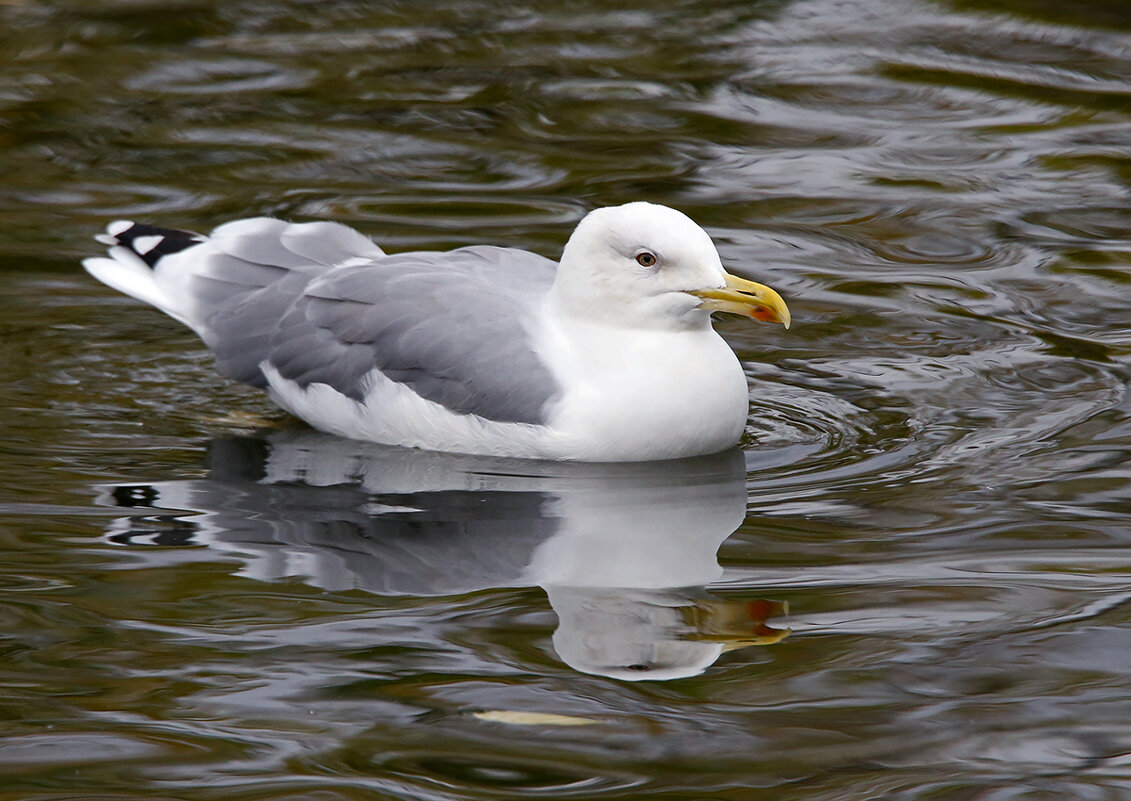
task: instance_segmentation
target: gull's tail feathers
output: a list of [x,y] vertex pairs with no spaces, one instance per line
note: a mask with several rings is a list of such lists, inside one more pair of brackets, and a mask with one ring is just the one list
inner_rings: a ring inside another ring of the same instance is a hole
[[108,256],[85,259],[82,265],[93,277],[121,292],[152,305],[193,329],[216,354],[221,371],[233,378],[260,386],[266,382],[258,366],[269,347],[271,332],[311,280],[336,267],[361,264],[384,257],[384,252],[367,237],[341,224],[329,222],[295,224],[263,217],[230,222],[217,228],[208,236],[122,220],[113,222],[95,239],[108,246]]
[[154,266],[162,257],[185,250],[205,241],[203,237],[187,232],[162,229],[129,221],[119,220],[109,224],[104,234],[96,235],[95,239],[108,247],[108,257],[85,258],[82,265],[92,276],[114,289],[159,308],[190,327],[197,328],[157,284]]

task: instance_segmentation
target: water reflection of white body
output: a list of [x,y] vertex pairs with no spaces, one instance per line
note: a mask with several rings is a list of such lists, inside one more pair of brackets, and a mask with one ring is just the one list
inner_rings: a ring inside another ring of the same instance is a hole
[[[735,629],[733,609],[746,606],[710,597],[703,588],[723,574],[716,557],[719,546],[742,523],[745,513],[745,467],[740,451],[681,461],[631,464],[545,463],[425,452],[359,443],[304,430],[279,432],[264,440],[218,440],[213,444],[211,477],[111,489],[105,499],[118,505],[184,510],[182,535],[240,560],[241,574],[265,581],[297,576],[328,590],[359,589],[378,594],[452,595],[499,587],[542,586],[560,621],[552,641],[561,659],[579,671],[628,679],[665,679],[698,674],[712,664],[729,643],[773,642],[783,635],[746,616]],[[144,516],[118,519],[108,536],[117,543],[144,542]]]

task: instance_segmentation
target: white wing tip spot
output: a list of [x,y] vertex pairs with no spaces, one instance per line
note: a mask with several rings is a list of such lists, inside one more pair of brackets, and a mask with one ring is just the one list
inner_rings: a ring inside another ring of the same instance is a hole
[[148,254],[162,243],[165,238],[163,235],[148,235],[136,237],[131,244],[134,251],[143,256]]

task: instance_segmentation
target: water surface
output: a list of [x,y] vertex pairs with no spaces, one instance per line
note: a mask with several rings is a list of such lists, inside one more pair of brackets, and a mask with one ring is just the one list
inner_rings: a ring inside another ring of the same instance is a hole
[[[1131,325],[1131,214],[1131,14],[1122,2],[804,0],[598,3],[129,2],[123,0],[0,3],[0,409],[0,799],[709,799],[1124,799],[1131,784]],[[91,281],[76,266],[105,222],[124,217],[198,230],[251,214],[348,222],[393,251],[491,242],[556,255],[586,209],[640,199],[675,205],[709,228],[729,269],[779,288],[795,314],[793,329],[719,321],[750,375],[751,416],[742,448],[715,458],[655,466],[554,466],[425,454],[342,442],[291,425],[255,391],[218,378],[202,345],[174,322]]]

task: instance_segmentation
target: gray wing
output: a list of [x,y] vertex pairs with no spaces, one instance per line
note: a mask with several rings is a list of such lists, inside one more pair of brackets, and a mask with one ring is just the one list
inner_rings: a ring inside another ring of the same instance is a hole
[[543,423],[546,404],[560,392],[556,380],[534,351],[531,327],[541,297],[551,288],[556,263],[525,251],[490,247],[470,247],[446,253],[418,252],[385,257],[363,265],[338,267],[311,281],[291,304],[272,333],[267,361],[284,377],[304,386],[321,382],[358,401],[365,397],[367,374],[375,367],[391,380],[406,385],[422,397],[460,414],[473,414],[498,422]]
[[345,226],[329,222],[293,224],[270,218],[253,218],[225,224],[214,231],[205,246],[184,251],[193,258],[187,265],[171,265],[169,269],[188,269],[193,278],[187,286],[196,310],[194,326],[215,354],[219,371],[232,378],[260,387],[268,383],[259,366],[269,354],[280,320],[284,318],[309,284],[344,262],[362,262],[384,258],[383,251],[361,234]]

